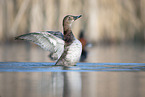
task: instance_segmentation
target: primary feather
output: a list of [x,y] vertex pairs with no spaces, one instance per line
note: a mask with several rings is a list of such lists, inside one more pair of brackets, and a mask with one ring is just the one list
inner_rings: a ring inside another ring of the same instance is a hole
[[38,45],[45,50],[50,51],[54,56],[53,55],[54,59],[58,59],[61,55],[64,49],[64,45],[63,34],[61,32],[57,31],[58,32],[52,31],[46,31],[44,32],[35,32],[22,35],[15,38],[15,39],[22,40],[26,40],[31,41]]

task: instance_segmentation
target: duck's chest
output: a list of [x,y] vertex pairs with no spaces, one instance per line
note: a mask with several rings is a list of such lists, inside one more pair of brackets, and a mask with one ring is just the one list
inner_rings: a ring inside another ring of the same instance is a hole
[[79,61],[81,55],[82,49],[82,45],[80,41],[76,39],[71,43],[73,44],[68,45],[70,46],[65,47],[66,55],[66,57],[65,57],[67,61],[70,61],[71,63],[75,63]]

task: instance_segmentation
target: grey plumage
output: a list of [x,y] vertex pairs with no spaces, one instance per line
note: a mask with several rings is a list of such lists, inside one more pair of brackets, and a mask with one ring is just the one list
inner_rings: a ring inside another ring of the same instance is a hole
[[58,59],[61,55],[64,49],[64,45],[63,34],[61,32],[57,31],[56,32],[54,31],[46,31],[44,32],[35,32],[22,35],[19,36],[14,39],[19,40],[26,40],[31,41],[38,45],[45,50],[49,51],[54,55],[52,55],[54,59]]

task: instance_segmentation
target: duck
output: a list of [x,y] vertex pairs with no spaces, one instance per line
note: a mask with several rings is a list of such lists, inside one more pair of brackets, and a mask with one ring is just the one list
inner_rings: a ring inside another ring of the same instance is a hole
[[80,59],[80,62],[85,62],[85,61],[87,57],[88,53],[86,49],[87,43],[87,41],[84,35],[85,32],[83,31],[85,30],[81,30],[79,36],[79,40],[82,44],[82,51]]
[[56,61],[55,65],[70,66],[74,66],[79,61],[82,51],[82,45],[80,41],[75,37],[72,31],[72,23],[81,17],[82,17],[82,15],[76,16],[70,15],[68,15],[64,17],[63,22],[63,33],[59,31],[49,31],[33,32],[17,36],[16,38],[15,36],[15,40],[25,40],[30,41],[36,44],[45,50],[50,52],[52,58],[56,60]]

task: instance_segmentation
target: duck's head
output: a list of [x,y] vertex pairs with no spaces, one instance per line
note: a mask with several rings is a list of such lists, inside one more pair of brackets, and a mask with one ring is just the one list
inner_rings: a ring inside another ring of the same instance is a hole
[[72,23],[76,20],[82,16],[83,15],[76,16],[68,15],[64,17],[63,21],[63,25],[64,27],[67,26],[71,27]]

